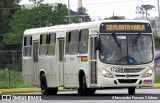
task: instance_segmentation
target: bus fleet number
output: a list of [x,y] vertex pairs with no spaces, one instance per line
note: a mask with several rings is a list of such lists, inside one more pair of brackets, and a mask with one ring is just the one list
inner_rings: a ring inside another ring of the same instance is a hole
[[111,71],[116,72],[124,72],[124,68],[122,67],[113,67],[112,66]]

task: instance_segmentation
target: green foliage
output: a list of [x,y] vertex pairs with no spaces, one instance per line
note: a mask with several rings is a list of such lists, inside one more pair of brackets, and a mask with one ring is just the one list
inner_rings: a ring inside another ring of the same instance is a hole
[[157,75],[155,78],[155,83],[160,83],[160,75]]
[[156,7],[154,6],[149,4],[145,4],[145,5],[138,6],[136,7],[137,11],[135,12],[138,14],[145,14],[146,15],[146,19],[148,15],[149,16],[151,15],[147,12],[150,10],[154,9]]
[[23,34],[24,30],[32,28],[44,27],[48,26],[61,24],[65,24],[67,23],[65,15],[66,17],[67,13],[67,9],[66,5],[60,4],[59,3],[56,9],[57,10],[52,10],[52,6],[44,5],[45,4],[41,4],[37,7],[35,7],[31,9],[23,9],[16,11],[16,12],[13,17],[14,18],[10,21],[11,31],[11,32],[6,33],[4,36],[3,42],[6,43],[22,43]]
[[82,21],[80,21],[78,16],[76,17],[71,18],[72,23],[80,23]]
[[9,76],[8,73],[10,73],[5,71],[5,70],[0,70],[0,78],[1,84],[3,80],[4,81],[8,80]]
[[157,48],[158,47],[159,49],[160,43],[160,37],[156,36],[154,36],[155,38],[154,37],[155,43],[155,47]]
[[66,19],[67,19],[66,16],[67,14],[68,16],[68,11],[66,5],[65,5],[61,3],[59,3],[56,9],[58,10],[54,10],[53,13],[53,17],[52,21],[53,19],[52,24],[53,25],[66,24],[68,23]]
[[0,88],[16,87],[24,87],[23,81],[22,78],[23,80],[22,76],[22,72],[21,71],[9,70],[10,69],[6,70],[5,69],[5,68],[1,69],[0,70]]
[[0,42],[1,42],[3,38],[2,38],[4,34],[11,31],[11,28],[9,24],[10,20],[12,17],[12,16],[15,12],[16,11],[21,8],[18,6],[18,4],[20,0],[0,0],[0,9],[1,7],[0,12]]
[[150,21],[152,28],[155,28],[156,24],[155,20],[152,20]]

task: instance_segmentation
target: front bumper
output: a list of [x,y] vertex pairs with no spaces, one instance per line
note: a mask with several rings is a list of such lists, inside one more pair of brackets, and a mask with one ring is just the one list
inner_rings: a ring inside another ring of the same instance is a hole
[[154,81],[155,75],[153,75],[149,77],[140,77],[142,76],[134,77],[126,78],[122,77],[108,78],[104,77],[104,76],[99,74],[98,77],[97,82],[98,80],[98,87],[102,88],[113,87],[135,87],[139,86],[144,87],[153,87],[154,83]]

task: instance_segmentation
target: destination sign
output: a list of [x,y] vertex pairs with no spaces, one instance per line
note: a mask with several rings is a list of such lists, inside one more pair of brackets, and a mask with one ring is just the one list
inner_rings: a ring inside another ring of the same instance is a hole
[[119,32],[124,33],[129,33],[127,32],[133,33],[131,32],[136,33],[151,33],[152,31],[150,25],[147,23],[142,23],[128,22],[124,23],[123,21],[122,23],[120,22],[116,23],[118,22],[115,22],[111,23],[102,23],[100,27],[100,33],[118,33],[116,32],[121,33]]
[[136,24],[132,25],[131,23],[131,25],[121,24],[106,24],[106,29],[107,31],[114,30],[134,30],[138,31],[136,30],[140,31],[144,31],[145,29],[145,25],[143,24],[144,25]]

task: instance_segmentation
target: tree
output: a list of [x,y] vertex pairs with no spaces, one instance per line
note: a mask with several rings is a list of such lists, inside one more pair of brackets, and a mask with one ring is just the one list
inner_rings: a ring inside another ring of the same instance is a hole
[[67,24],[68,23],[67,20],[66,14],[67,16],[68,14],[67,6],[61,3],[58,3],[58,7],[57,5],[56,10],[53,11],[53,25],[63,24]]
[[146,19],[148,15],[149,16],[151,15],[147,12],[150,10],[154,9],[155,7],[155,6],[147,4],[139,6],[136,7],[137,11],[135,12],[138,14],[145,14],[146,15]]
[[31,9],[23,9],[16,11],[16,12],[13,17],[13,21],[12,19],[10,23],[11,29],[12,32],[10,32],[6,33],[3,40],[4,43],[21,43],[22,41],[23,34],[24,30],[32,28],[44,27],[54,25],[62,24],[66,24],[67,22],[65,17],[67,14],[67,10],[66,5],[60,4],[58,5],[56,10],[52,10],[52,6],[44,5],[45,4],[41,4],[37,7],[35,7]]
[[80,23],[82,21],[80,21],[78,16],[73,17],[71,19],[72,23]]
[[3,37],[4,34],[11,31],[11,28],[9,24],[10,20],[11,19],[13,14],[19,9],[21,8],[18,6],[18,4],[20,0],[0,0],[0,43],[2,41]]

